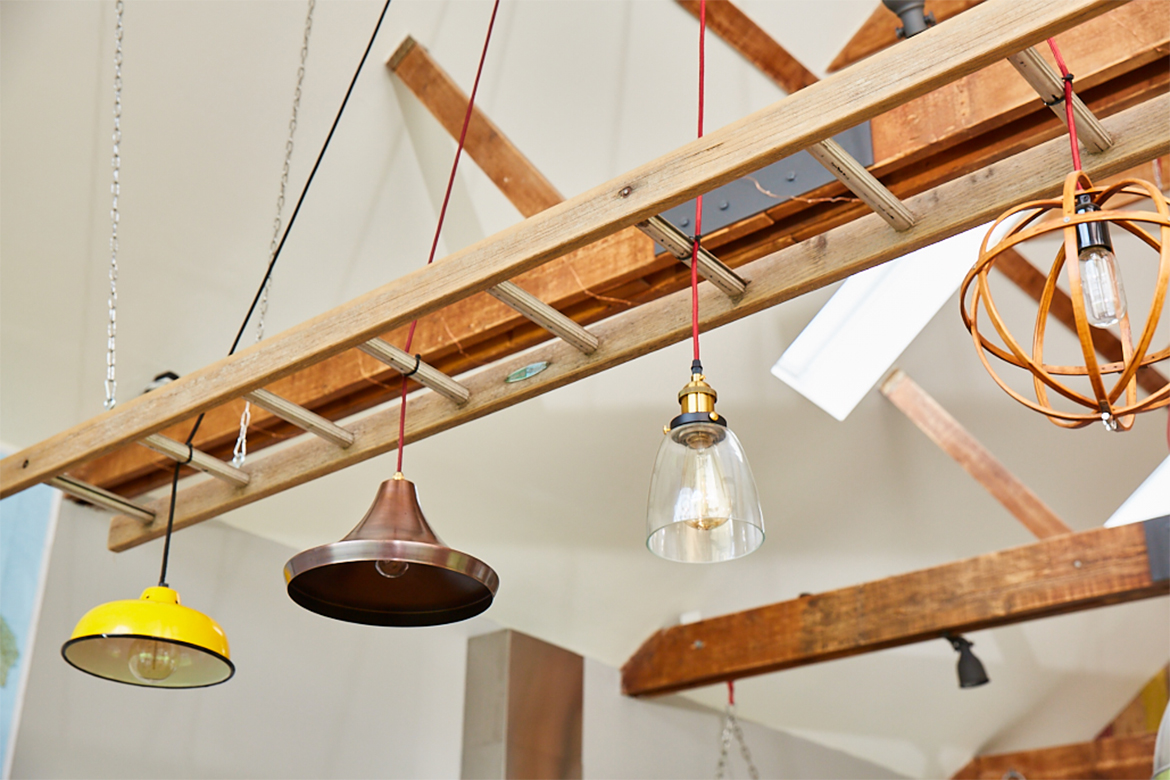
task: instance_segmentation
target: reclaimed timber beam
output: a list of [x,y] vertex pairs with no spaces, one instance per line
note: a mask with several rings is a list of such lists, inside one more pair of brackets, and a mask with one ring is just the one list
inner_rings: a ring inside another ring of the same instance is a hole
[[[689,286],[689,273],[664,254],[654,257],[653,244],[634,231],[626,230],[514,279],[582,324],[591,323]],[[420,321],[415,348],[439,370],[451,376],[488,364],[547,340],[549,334],[482,292]],[[718,250],[721,262],[733,269],[797,242],[810,240],[869,212],[863,205],[844,196],[849,192],[835,181],[704,236],[704,247]],[[921,160],[895,160],[887,165],[879,159],[883,182],[900,198],[909,197],[1018,153],[1060,134],[1063,127],[1042,109],[1022,119],[952,145],[945,138],[938,143],[940,151]],[[351,350],[323,361],[271,385],[267,388],[332,420],[371,408],[400,393],[401,375]],[[74,476],[131,498],[170,481],[169,462],[141,447],[122,447],[70,471]],[[1079,93],[1098,115],[1105,116],[1138,104],[1170,88],[1170,70],[1163,60],[1112,73],[1109,79]],[[243,403],[238,401],[209,410],[194,444],[221,459],[230,459]],[[264,412],[253,414],[249,448],[253,453],[299,434],[297,429]],[[190,421],[162,431],[173,438],[185,439]],[[383,335],[382,339],[399,344],[405,337],[405,327]],[[1138,177],[1158,181],[1157,170]]]
[[1084,531],[855,586],[660,630],[642,645],[622,668],[622,692],[634,696],[658,695],[856,655],[957,634],[1169,594],[1170,580],[1157,580],[1152,576],[1147,541],[1148,526],[1159,524],[1163,534],[1169,521],[1164,518],[1146,523]]
[[[709,0],[706,9],[706,21],[708,28],[730,45],[752,64],[781,87],[789,95],[815,83],[820,80],[796,58],[729,0]],[[700,0],[676,0],[683,8],[698,19],[700,10]]]
[[1099,740],[1112,737],[1138,736],[1157,732],[1170,699],[1170,664],[1160,670],[1146,683],[1138,693],[1095,738]]
[[[543,175],[491,121],[478,106],[473,106],[465,148],[471,158],[477,162],[488,177],[526,218],[562,201],[563,197]],[[453,137],[457,139],[462,130],[462,116],[469,99],[424,48],[409,36],[387,62],[388,66]],[[657,216],[636,225],[638,229],[661,244],[688,267],[692,249],[690,239],[662,218]],[[700,274],[728,294],[734,296],[743,293],[744,283],[704,248],[700,246]],[[497,299],[512,292],[505,283],[490,293]],[[597,346],[591,341],[583,341],[587,353]],[[472,133],[474,128],[489,128],[485,132]]]
[[[995,267],[1035,301],[1040,302],[1047,276],[1034,266],[1015,249],[1009,249],[1000,255]],[[1108,330],[1095,328],[1091,334],[1096,351],[1108,362],[1120,362],[1124,360],[1122,343],[1116,335]],[[1050,315],[1072,332],[1077,332],[1071,299],[1065,291],[1056,288],[1050,307]],[[1147,365],[1137,372],[1137,383],[1146,392],[1152,394],[1164,387],[1170,381],[1156,368]]]
[[[817,82],[817,77],[729,0],[716,0],[707,4],[706,18],[708,26],[729,45],[790,94]],[[913,224],[914,218],[905,205],[839,144],[830,138],[812,145],[808,150],[810,154],[863,202],[880,215],[896,230],[905,230]],[[676,0],[687,10],[698,18],[700,4],[697,0]]]
[[[886,112],[870,121],[876,174],[880,177],[889,166],[939,155],[946,145],[953,146],[1000,129],[1010,131],[1023,121],[1042,125],[1063,133],[1063,126],[1006,58]],[[1170,0],[1135,0],[1055,37],[1070,70],[1075,74],[1074,89],[1087,104],[1095,87],[1113,80],[1122,73],[1133,73],[1150,64],[1161,77],[1169,70],[1167,60],[1170,51]],[[887,50],[891,51],[943,30],[945,24]],[[1051,62],[1052,56],[1045,45],[1040,52],[1045,62]],[[973,8],[954,21],[958,25],[967,14],[978,14],[981,8]],[[1108,106],[1092,110],[1099,117],[1108,114]],[[1119,85],[1115,83],[1108,90],[1117,94]]]
[[[907,232],[897,233],[872,214],[742,266],[740,271],[750,283],[741,298],[733,300],[711,286],[700,285],[700,319],[704,331],[724,325],[985,222],[1017,202],[1055,195],[1061,188],[1065,146],[1056,139],[1001,163],[941,186],[911,201],[926,217]],[[683,289],[609,318],[593,326],[601,345],[590,357],[561,342],[551,342],[483,370],[465,380],[472,394],[467,404],[455,410],[444,399],[425,393],[412,402],[405,440],[416,441],[521,402],[688,338],[690,290]],[[209,481],[182,489],[174,527],[183,528],[391,450],[397,446],[396,403],[346,424],[355,434],[355,444],[343,451],[312,440],[293,442],[275,452],[266,452],[248,465],[252,480],[244,490],[226,490]],[[1090,175],[1110,175],[1170,150],[1170,141],[1160,124],[1170,107],[1170,99],[1160,98],[1108,119],[1106,125],[1119,142],[1112,149],[1087,161]],[[110,549],[124,550],[162,535],[165,525],[121,517],[111,521]],[[505,383],[503,378],[533,362],[547,361],[548,368],[523,382]]]
[[973,477],[1027,529],[1040,539],[1073,532],[1042,500],[1013,474],[932,397],[900,369],[896,369],[881,385],[881,393],[929,438]]
[[[564,200],[561,194],[482,111],[475,107],[467,131],[465,151],[497,186],[522,215],[529,217],[558,204]],[[415,95],[430,111],[452,137],[459,138],[468,103],[467,97],[448,74],[436,65],[425,49],[412,37],[408,36],[388,59],[386,65]]]
[[1077,780],[1083,778],[1126,780],[1151,777],[1153,770],[1153,760],[1156,735],[1152,733],[1147,735],[1108,738],[1061,746],[985,756],[978,756],[953,775],[954,780],[1000,780],[1007,777],[1023,777],[1029,780]]
[[919,35],[858,65],[847,77],[833,76],[496,234],[231,356],[198,370],[0,461],[0,497],[11,495],[60,474],[81,463],[250,392],[541,265],[785,157],[896,105],[1000,60],[1010,54],[1116,7],[1120,0],[1070,0],[1057,4],[1021,4],[1011,0],[987,0],[950,25]]
[[[826,71],[833,73],[897,43],[901,40],[896,33],[901,24],[897,15],[885,7],[883,3],[878,3],[877,7],[832,61]],[[941,22],[979,4],[983,0],[926,0],[924,10],[925,14],[932,14],[937,22]]]

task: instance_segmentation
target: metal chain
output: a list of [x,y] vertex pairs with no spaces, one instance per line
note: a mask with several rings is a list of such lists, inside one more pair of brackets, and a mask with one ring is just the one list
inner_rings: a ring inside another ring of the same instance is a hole
[[[298,115],[312,26],[312,18],[316,0],[309,0],[304,30],[297,77],[288,129],[289,129],[276,204],[272,238],[270,242],[269,255],[270,263],[277,250],[282,223],[282,217],[298,119]],[[247,431],[251,421],[250,404],[247,400],[240,421],[240,429],[233,453],[232,465],[238,468],[245,463],[247,452]],[[263,288],[257,314],[256,342],[263,340],[272,279],[270,275]]]
[[759,773],[753,761],[735,711],[735,705],[728,704],[726,711],[721,739],[721,748],[720,755],[716,770],[716,780],[723,780],[727,775],[727,765],[732,737],[737,741],[742,756],[746,764],[750,778],[754,780],[759,780]]
[[121,102],[123,53],[122,49],[124,4],[122,0],[116,1],[115,57],[115,73],[114,86],[115,90],[113,142],[112,157],[110,265],[108,276],[110,284],[108,303],[107,348],[104,407],[108,410],[116,406],[116,323],[118,267],[117,263],[120,183]]

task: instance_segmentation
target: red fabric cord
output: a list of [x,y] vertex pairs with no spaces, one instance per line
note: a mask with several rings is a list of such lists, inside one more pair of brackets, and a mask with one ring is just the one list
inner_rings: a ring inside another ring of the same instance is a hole
[[[501,0],[495,0],[488,26],[484,44],[466,111],[457,147],[428,258],[427,265],[433,263],[452,191],[459,163],[464,147],[469,125],[473,112],[475,101],[499,6]],[[408,380],[404,377],[402,382],[397,449],[397,471],[402,472],[407,402]],[[410,352],[417,326],[419,320],[413,320],[410,325],[404,348],[405,352]]]
[[[1067,124],[1071,147],[1071,152],[1074,169],[1078,171],[1082,170],[1073,106],[1073,88],[1072,83],[1073,79],[1063,59],[1058,46],[1053,38],[1048,38],[1047,42],[1053,54],[1064,81],[1064,99]],[[1078,182],[1077,189],[1081,188]]]
[[734,680],[727,681],[728,693],[728,702],[729,706],[735,706]]
[[[699,328],[698,279],[698,257],[702,232],[702,211],[703,195],[696,197],[695,222],[695,233],[693,241],[691,271],[693,356],[696,361],[700,360]],[[703,138],[705,62],[706,0],[700,0],[700,15],[698,102],[698,127],[697,134],[699,138]]]

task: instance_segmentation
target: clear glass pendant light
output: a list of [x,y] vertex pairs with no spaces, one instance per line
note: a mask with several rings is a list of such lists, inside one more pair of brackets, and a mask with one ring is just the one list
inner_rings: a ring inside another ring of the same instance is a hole
[[764,537],[763,519],[754,479],[742,446],[723,418],[714,411],[715,393],[700,373],[694,373],[691,382],[679,393],[682,411],[667,428],[656,458],[648,502],[647,523],[647,546],[655,555],[678,562],[710,563],[731,560],[749,554],[762,544]]

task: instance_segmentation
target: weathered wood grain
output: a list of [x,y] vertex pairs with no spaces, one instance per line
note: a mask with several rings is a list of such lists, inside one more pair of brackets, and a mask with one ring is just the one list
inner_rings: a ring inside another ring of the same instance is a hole
[[1155,733],[1138,736],[1107,738],[1081,743],[1018,752],[976,757],[953,776],[954,780],[1002,780],[1013,772],[1030,780],[1083,780],[1090,777],[1099,780],[1129,780],[1149,778],[1152,774]]
[[900,369],[896,369],[881,385],[881,392],[928,437],[973,477],[1022,524],[1039,539],[1073,532],[1070,528],[1032,491],[1013,474],[932,397]]
[[1170,581],[1154,582],[1150,574],[1145,532],[1141,523],[1053,537],[1028,545],[872,582],[661,630],[648,639],[622,667],[622,691],[633,696],[658,695],[938,638],[947,632],[957,634],[1156,596],[1170,592]]
[[[785,248],[741,268],[750,284],[742,297],[733,300],[711,286],[700,285],[700,316],[705,331],[726,324],[977,225],[982,224],[1018,201],[1050,196],[1060,190],[1063,146],[1054,140],[1010,160],[942,186],[911,201],[926,216],[908,232],[893,232],[877,215],[869,215],[810,240]],[[429,392],[412,401],[406,440],[417,440],[481,417],[688,338],[690,290],[682,290],[603,321],[592,327],[601,344],[590,357],[558,341],[501,362],[466,379],[471,400],[460,409]],[[227,492],[208,482],[183,489],[175,524],[179,529],[391,450],[396,446],[396,404],[345,424],[355,435],[355,444],[343,451],[312,440],[294,442],[276,452],[265,454],[248,467],[253,479],[246,489]],[[1155,119],[1170,109],[1170,99],[1160,98],[1107,120],[1107,127],[1119,140],[1114,148],[1089,160],[1091,175],[1109,175],[1170,150],[1170,140]],[[111,523],[110,549],[126,549],[163,534],[162,523],[142,524],[131,518],[115,518]],[[537,360],[550,363],[546,370],[524,382],[505,384],[503,377]]]

